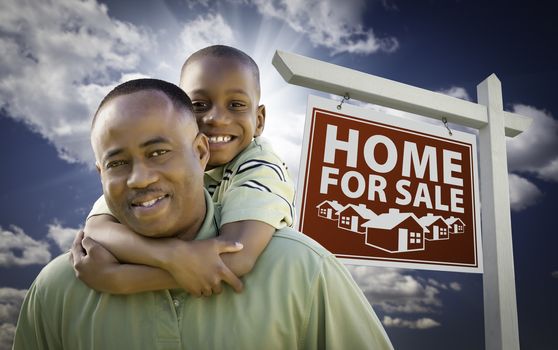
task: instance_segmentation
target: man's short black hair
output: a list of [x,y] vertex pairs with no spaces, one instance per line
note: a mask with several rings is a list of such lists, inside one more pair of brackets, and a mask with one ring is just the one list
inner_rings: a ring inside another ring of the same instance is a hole
[[210,57],[227,58],[234,59],[247,66],[252,71],[253,75],[259,95],[260,87],[260,77],[259,68],[256,62],[246,53],[236,48],[224,45],[215,45],[206,47],[195,52],[187,58],[181,69],[181,82],[183,78],[184,71],[188,64],[200,58],[209,56]]
[[103,106],[115,98],[121,96],[126,95],[145,90],[153,90],[162,92],[170,99],[176,109],[184,109],[193,115],[193,108],[191,100],[183,90],[174,84],[159,79],[143,78],[127,81],[117,86],[104,97],[96,111],[92,121],[92,129],[94,126],[99,112]]

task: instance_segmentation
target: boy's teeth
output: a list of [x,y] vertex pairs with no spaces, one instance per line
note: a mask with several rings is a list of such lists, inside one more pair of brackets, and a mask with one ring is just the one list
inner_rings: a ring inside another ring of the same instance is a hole
[[209,138],[209,142],[212,143],[219,143],[228,142],[231,140],[231,136],[213,136]]

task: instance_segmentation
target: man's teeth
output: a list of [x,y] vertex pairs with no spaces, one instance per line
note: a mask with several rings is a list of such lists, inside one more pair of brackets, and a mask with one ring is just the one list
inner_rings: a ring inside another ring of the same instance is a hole
[[228,142],[231,140],[231,136],[213,136],[209,137],[209,142],[212,143],[223,143]]
[[158,197],[149,201],[145,202],[138,203],[137,206],[148,207],[149,207],[153,205],[158,201],[165,197],[166,196],[162,196]]

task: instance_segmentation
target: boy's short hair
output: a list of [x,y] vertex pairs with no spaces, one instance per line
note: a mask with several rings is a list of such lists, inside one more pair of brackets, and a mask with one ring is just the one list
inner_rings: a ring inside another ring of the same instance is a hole
[[256,62],[246,53],[236,48],[224,45],[214,45],[206,47],[195,52],[188,57],[182,67],[180,80],[182,81],[184,72],[188,64],[200,58],[205,57],[231,58],[237,60],[251,69],[259,97],[260,91],[260,77],[259,68]]
[[191,115],[193,115],[193,108],[191,100],[183,90],[174,84],[158,79],[143,78],[141,79],[136,79],[125,82],[117,86],[105,96],[99,105],[94,115],[91,126],[91,130],[93,128],[100,110],[106,104],[117,97],[130,94],[141,91],[148,90],[153,90],[162,92],[170,99],[176,109],[184,109]]

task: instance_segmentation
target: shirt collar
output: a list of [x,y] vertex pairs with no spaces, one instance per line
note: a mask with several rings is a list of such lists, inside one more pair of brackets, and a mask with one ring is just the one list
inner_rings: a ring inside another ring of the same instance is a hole
[[196,240],[206,239],[218,236],[217,235],[218,229],[218,224],[220,220],[219,215],[220,211],[216,209],[211,197],[208,192],[204,189],[205,200],[206,204],[206,215],[204,221],[200,227],[200,228],[195,239]]

